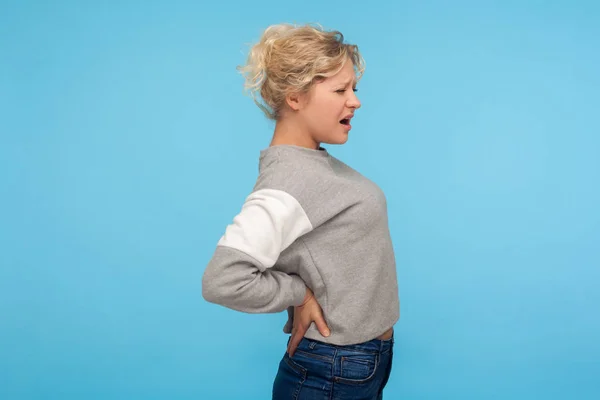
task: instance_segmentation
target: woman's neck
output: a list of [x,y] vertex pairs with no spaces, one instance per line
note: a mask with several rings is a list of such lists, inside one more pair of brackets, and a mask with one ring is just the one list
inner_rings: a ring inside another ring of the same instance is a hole
[[320,146],[320,143],[315,141],[312,137],[303,130],[299,124],[289,120],[283,119],[276,122],[276,124],[272,140],[269,146],[282,145],[293,145],[317,150]]

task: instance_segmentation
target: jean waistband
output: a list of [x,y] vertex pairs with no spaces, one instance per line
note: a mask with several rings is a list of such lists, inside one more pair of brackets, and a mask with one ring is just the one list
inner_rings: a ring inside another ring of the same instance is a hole
[[347,345],[339,345],[317,341],[317,340],[307,338],[303,338],[298,347],[298,350],[313,350],[317,348],[322,352],[335,354],[335,352],[339,350],[373,353],[385,353],[391,351],[394,344],[394,334],[391,338],[383,340],[379,339],[375,339],[362,343]]

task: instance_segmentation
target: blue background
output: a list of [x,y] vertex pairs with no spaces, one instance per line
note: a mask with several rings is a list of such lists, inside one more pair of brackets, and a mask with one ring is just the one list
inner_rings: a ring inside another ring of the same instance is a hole
[[316,22],[340,31],[360,48],[368,66],[358,92],[362,102],[348,144],[328,147],[330,152],[378,183],[388,196],[390,226],[397,256],[402,314],[396,333],[396,359],[386,399],[600,399],[600,112],[600,6],[594,1],[369,1],[268,1],[255,2],[221,1],[212,3],[152,1],[62,2],[0,2],[0,399],[267,399],[287,339],[281,331],[286,315],[247,315],[206,303],[201,296],[201,276],[218,240],[255,183],[259,151],[269,145],[273,127],[242,90],[243,81],[234,68],[244,62],[247,47],[269,23]]

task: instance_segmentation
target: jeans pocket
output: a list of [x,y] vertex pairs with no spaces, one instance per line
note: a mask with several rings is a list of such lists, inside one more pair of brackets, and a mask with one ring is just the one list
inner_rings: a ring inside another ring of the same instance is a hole
[[284,400],[297,399],[299,394],[306,379],[306,370],[291,360],[286,353],[280,363],[278,372],[273,383],[272,398],[274,400]]
[[283,360],[294,372],[300,376],[300,377],[305,378],[307,370],[301,365],[295,361],[286,353],[284,356]]
[[358,353],[345,356],[340,357],[340,363],[339,376],[334,377],[337,382],[352,384],[362,384],[372,379],[376,374],[379,362],[379,354],[359,354]]

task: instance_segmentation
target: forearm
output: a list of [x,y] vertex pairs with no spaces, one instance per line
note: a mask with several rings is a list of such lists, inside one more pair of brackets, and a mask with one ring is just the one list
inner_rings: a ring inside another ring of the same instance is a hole
[[280,271],[261,268],[255,260],[251,257],[234,249],[219,247],[210,261],[203,275],[202,286],[203,295],[206,300],[239,311],[251,313],[273,313],[283,311],[289,307],[303,304],[307,291],[304,281],[298,275],[290,275]]

